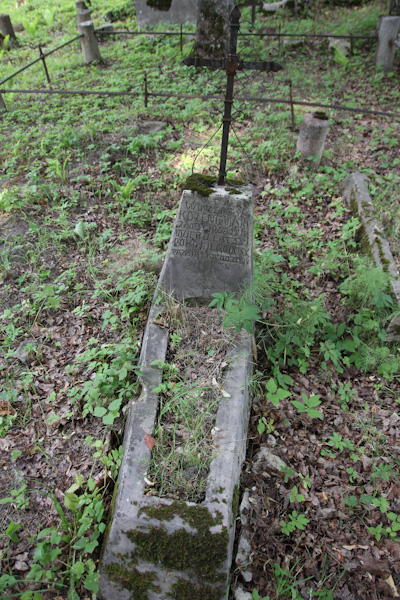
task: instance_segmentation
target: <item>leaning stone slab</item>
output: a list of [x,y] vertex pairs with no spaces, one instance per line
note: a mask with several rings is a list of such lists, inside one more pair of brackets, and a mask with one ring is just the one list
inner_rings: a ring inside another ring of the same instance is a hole
[[163,23],[178,24],[188,22],[195,23],[197,15],[197,0],[136,0],[136,10],[137,22],[139,27]]
[[[388,242],[384,235],[382,226],[375,215],[373,203],[368,191],[367,185],[369,180],[367,176],[357,172],[351,174],[344,180],[343,185],[344,195],[354,215],[360,219],[361,223],[361,241],[364,251],[372,256],[376,265],[384,271],[388,272],[392,275],[391,284],[393,296],[400,307],[400,280],[399,273]],[[400,339],[400,327],[397,337],[388,341],[394,341]],[[395,327],[394,323],[392,328],[389,324],[388,333]]]
[[214,193],[207,197],[202,196],[197,192],[185,190],[182,196],[165,263],[160,278],[160,284],[164,290],[180,300],[185,299],[209,299],[214,292],[238,292],[253,279],[253,202],[251,186],[242,186],[234,191],[216,186]]
[[[245,454],[250,406],[248,383],[252,373],[252,351],[251,336],[243,330],[228,352],[226,373],[215,422],[215,453],[211,463],[206,486],[205,500],[199,504],[145,495],[145,479],[151,456],[143,437],[152,433],[157,418],[158,398],[154,390],[161,381],[162,373],[153,361],[165,361],[168,342],[168,330],[159,324],[158,316],[160,309],[155,303],[151,309],[142,345],[140,361],[142,373],[142,395],[129,406],[124,439],[124,454],[119,476],[113,514],[104,544],[100,572],[100,597],[104,600],[155,600],[203,598],[209,600],[225,600],[233,549],[240,474]],[[210,291],[233,291],[244,285],[251,273],[249,241],[252,237],[252,190],[247,186],[239,194],[231,195],[221,188],[206,199],[193,192],[184,192],[159,285],[162,291],[175,292],[179,282],[177,298],[209,299]],[[212,288],[216,282],[214,269],[220,274],[219,262],[228,269],[230,276],[224,278],[224,287]],[[235,226],[238,217],[246,234],[242,239]],[[241,269],[242,279],[234,275],[234,269]],[[236,257],[239,261],[225,261],[222,257]],[[225,239],[223,247],[214,245]],[[182,244],[175,245],[176,240],[185,240]],[[176,231],[184,231],[185,235],[176,235]],[[200,237],[188,235],[198,232]],[[183,284],[187,276],[188,288]],[[179,277],[179,268],[185,273]]]

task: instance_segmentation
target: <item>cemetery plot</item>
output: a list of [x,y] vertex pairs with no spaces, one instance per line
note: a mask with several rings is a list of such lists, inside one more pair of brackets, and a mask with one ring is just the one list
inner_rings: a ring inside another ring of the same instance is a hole
[[[122,452],[126,408],[138,392],[138,357],[151,302],[176,217],[183,184],[199,151],[222,120],[207,102],[193,98],[149,100],[147,110],[137,98],[54,97],[4,94],[9,113],[3,115],[0,175],[1,246],[0,395],[1,524],[0,589],[3,596],[35,600],[90,596],[97,589],[99,556]],[[399,186],[398,123],[383,116],[328,112],[330,126],[319,168],[295,155],[297,131],[292,131],[289,106],[275,103],[266,111],[261,103],[234,116],[235,135],[230,136],[229,159],[234,166],[246,151],[255,167],[255,299],[240,304],[238,313],[257,304],[259,314],[248,313],[257,324],[255,376],[251,380],[253,403],[239,501],[244,499],[238,533],[242,552],[232,566],[231,598],[279,595],[357,600],[364,597],[395,597],[399,592],[398,567],[399,363],[398,346],[386,338],[387,323],[394,308],[387,274],[362,259],[357,239],[358,225],[347,210],[340,182],[354,170],[368,172],[369,192],[398,266]],[[188,39],[181,56],[179,37],[166,39],[154,38],[103,40],[100,44],[104,65],[85,68],[77,43],[47,59],[52,85],[73,89],[134,90],[142,84],[145,69],[153,91],[165,76],[165,93],[213,92],[211,76],[180,65],[182,57],[191,53]],[[290,77],[296,99],[361,105],[392,112],[399,102],[396,58],[394,76],[386,77],[375,68],[373,39],[354,41],[354,55],[337,53],[324,41],[307,37],[302,47],[286,46],[285,72],[275,74],[280,86]],[[63,33],[68,40],[76,34],[76,13],[71,3],[51,17],[39,0],[32,11],[7,0],[2,5],[15,23],[24,20],[32,27],[16,34],[22,46],[1,57],[5,76],[26,63],[29,43],[53,49]],[[351,31],[369,36],[383,7],[370,2],[351,11],[326,7],[312,16],[317,31]],[[221,139],[214,139],[196,161],[196,170],[216,177]],[[46,80],[41,62],[21,76],[21,87],[41,87]],[[110,7],[99,0],[91,14],[98,24]],[[279,17],[270,16],[260,24],[279,32]],[[182,582],[175,595],[202,593]],[[294,124],[298,130],[306,107],[295,107]],[[287,18],[291,33],[310,24]],[[149,502],[172,505],[175,501],[148,497]],[[180,521],[172,509],[160,525],[168,529],[170,515]],[[227,305],[227,315],[238,315],[237,305]],[[153,513],[140,513],[148,527]],[[116,24],[132,28],[135,24],[126,20]]]

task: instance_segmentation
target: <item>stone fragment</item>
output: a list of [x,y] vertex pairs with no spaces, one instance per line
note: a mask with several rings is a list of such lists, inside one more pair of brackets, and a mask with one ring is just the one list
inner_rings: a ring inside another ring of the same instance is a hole
[[253,466],[253,472],[258,473],[268,470],[266,469],[271,469],[280,473],[282,468],[286,467],[286,463],[282,459],[271,452],[267,447],[263,446],[255,456],[255,460]]
[[252,600],[253,596],[248,592],[244,590],[242,586],[238,585],[234,588],[233,593],[235,600]]
[[263,3],[263,10],[267,12],[276,12],[279,8],[284,8],[287,2],[287,0],[283,0],[279,1],[270,3]]
[[329,46],[332,49],[336,49],[338,50],[345,55],[349,54],[351,49],[351,44],[349,39],[341,38],[334,38],[330,37],[328,38]]
[[21,363],[27,365],[31,363],[34,357],[34,350],[36,346],[36,342],[34,339],[30,339],[24,341],[20,343],[17,349],[14,353],[14,357],[18,359]]

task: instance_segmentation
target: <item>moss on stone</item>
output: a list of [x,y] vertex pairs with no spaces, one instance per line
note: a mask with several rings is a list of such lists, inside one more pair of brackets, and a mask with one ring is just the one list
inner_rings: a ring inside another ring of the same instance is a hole
[[222,515],[213,516],[206,507],[197,505],[189,506],[185,503],[176,501],[171,505],[162,505],[151,507],[143,507],[139,512],[162,521],[170,521],[177,515],[196,531],[192,532],[182,528],[169,534],[164,525],[152,527],[147,531],[133,530],[127,533],[128,537],[136,546],[132,558],[160,565],[166,569],[179,571],[184,570],[191,570],[200,581],[217,582],[225,577],[220,571],[226,558],[229,535],[226,527],[222,527],[220,532],[211,533],[210,528],[222,523]]
[[148,590],[152,590],[160,594],[160,588],[153,583],[156,576],[154,573],[146,572],[142,573],[133,566],[131,565],[127,568],[117,563],[112,563],[105,566],[104,569],[111,580],[119,584],[124,588],[134,592],[135,600],[148,600]]
[[170,10],[172,2],[172,0],[146,0],[146,4],[150,7],[160,11],[164,11],[166,12]]
[[196,192],[200,195],[205,197],[211,195],[215,190],[210,186],[216,183],[216,178],[212,176],[201,174],[193,174],[186,179],[184,186],[184,190],[185,189]]
[[[170,521],[176,516],[180,517],[184,521],[193,528],[200,530],[206,527],[211,527],[222,524],[222,514],[218,511],[214,517],[205,506],[197,505],[190,505],[176,500],[170,504],[161,504],[152,506],[142,507],[139,511],[139,515],[145,514],[149,517],[162,521]],[[225,488],[219,488],[223,490]]]
[[[208,196],[215,192],[216,190],[210,187],[217,183],[216,177],[203,174],[191,174],[186,180],[184,184],[184,189],[196,192],[202,196]],[[241,186],[247,183],[239,179],[231,178],[227,178],[227,186],[234,186],[236,187],[227,187],[227,191],[231,194],[241,194],[242,192],[236,186]]]
[[180,580],[172,586],[172,593],[168,596],[177,600],[220,600],[224,593],[223,586],[213,587],[206,585],[195,585],[190,581],[184,580]]

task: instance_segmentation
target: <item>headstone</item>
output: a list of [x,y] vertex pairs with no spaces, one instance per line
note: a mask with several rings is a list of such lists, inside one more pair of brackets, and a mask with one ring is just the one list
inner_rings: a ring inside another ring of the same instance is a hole
[[178,24],[188,22],[195,23],[197,12],[197,0],[136,0],[136,14],[138,26],[140,27],[162,23]]
[[388,73],[392,71],[396,48],[396,44],[395,44],[400,27],[400,16],[390,16],[381,18],[378,34],[379,39],[376,56],[376,66],[383,69],[384,73]]
[[218,58],[225,55],[228,51],[229,29],[229,16],[233,8],[233,0],[199,0],[198,6],[195,51],[195,55],[208,58]]
[[242,186],[239,193],[232,193],[227,189],[217,186],[214,192],[207,197],[201,196],[198,192],[185,190],[182,196],[164,266],[160,278],[161,287],[178,299],[209,299],[214,292],[238,292],[252,279],[253,215],[253,203],[251,186]]
[[318,166],[321,159],[324,148],[327,132],[329,125],[329,121],[325,113],[307,113],[304,117],[301,125],[297,143],[297,151],[300,151],[305,158],[315,156],[315,166]]

